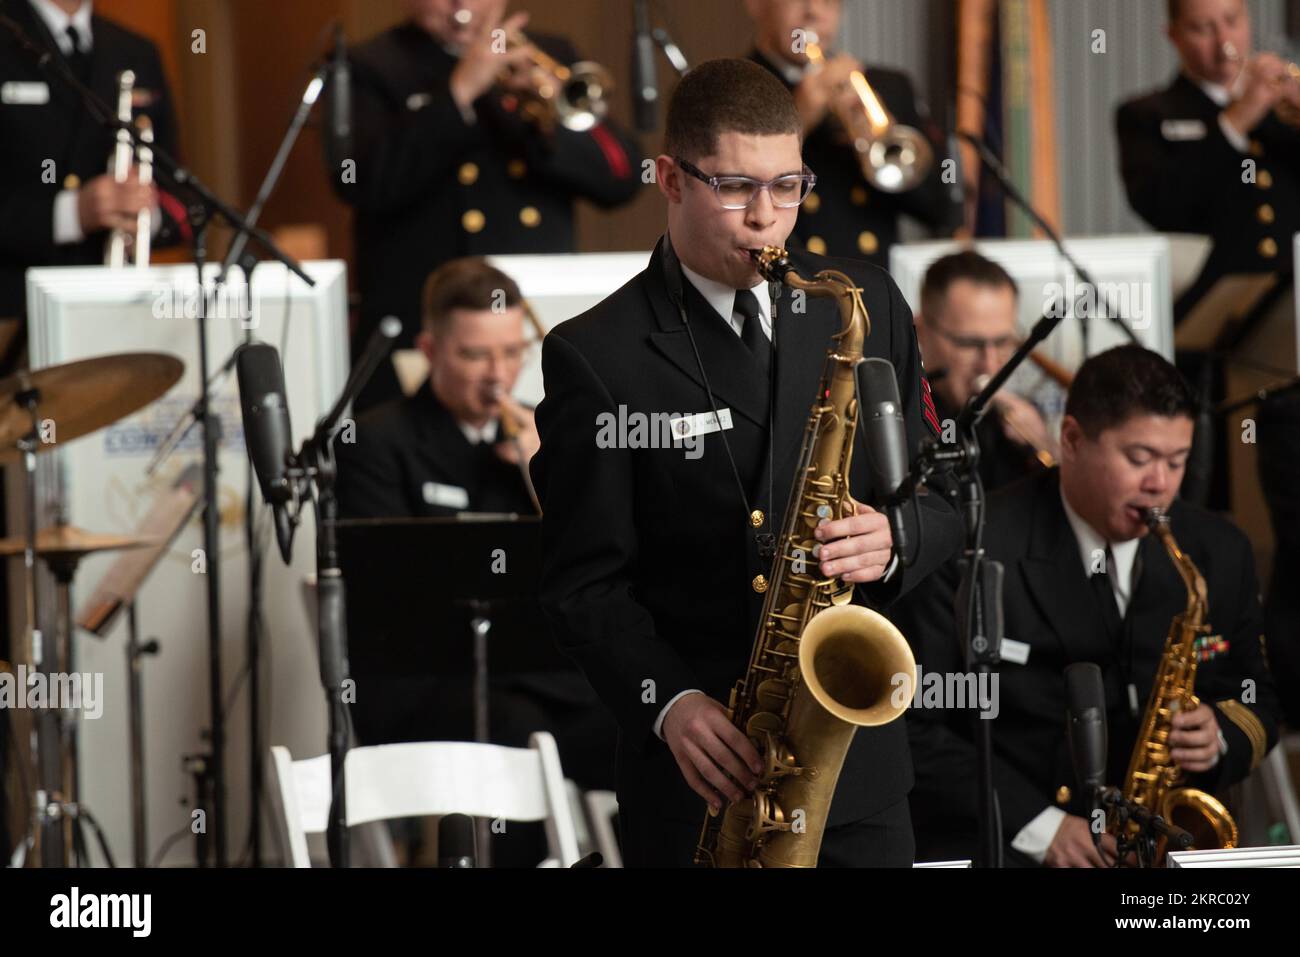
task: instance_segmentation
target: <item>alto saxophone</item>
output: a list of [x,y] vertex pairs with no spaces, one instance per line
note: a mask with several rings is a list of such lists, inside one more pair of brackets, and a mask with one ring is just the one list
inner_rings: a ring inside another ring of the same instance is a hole
[[[1152,811],[1192,834],[1193,847],[1200,849],[1236,847],[1238,839],[1237,825],[1223,803],[1203,790],[1180,785],[1182,770],[1172,761],[1168,744],[1174,714],[1196,708],[1200,702],[1193,692],[1197,666],[1196,638],[1209,630],[1204,621],[1208,609],[1207,588],[1203,577],[1188,555],[1182,551],[1169,528],[1167,515],[1162,509],[1148,508],[1145,522],[1161,541],[1184,582],[1187,592],[1186,610],[1172,619],[1160,662],[1124,782],[1123,794],[1128,800]],[[1156,849],[1155,863],[1164,860],[1164,840]],[[1132,837],[1139,825],[1130,821],[1128,835],[1115,835]],[[1112,834],[1118,830],[1118,823],[1112,819],[1110,827]]]
[[833,341],[805,430],[795,481],[782,525],[770,580],[754,582],[766,594],[748,669],[731,691],[728,713],[731,721],[751,739],[765,764],[752,797],[726,807],[721,814],[708,810],[695,856],[695,863],[719,867],[815,867],[828,813],[845,756],[857,726],[881,726],[901,716],[907,704],[894,705],[892,691],[905,674],[908,701],[915,683],[915,661],[905,638],[893,624],[877,612],[850,604],[852,585],[818,574],[816,527],[822,519],[832,520],[854,514],[849,492],[850,462],[858,415],[855,375],[870,324],[858,286],[844,273],[827,269],[808,281],[795,272],[782,248],[766,247],[755,256],[761,275],[813,295],[836,299],[843,325]]

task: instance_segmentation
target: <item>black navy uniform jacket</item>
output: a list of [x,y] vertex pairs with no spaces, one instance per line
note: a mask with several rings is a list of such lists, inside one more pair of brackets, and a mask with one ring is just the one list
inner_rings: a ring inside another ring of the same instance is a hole
[[[341,197],[353,207],[357,282],[362,302],[356,342],[363,344],[378,320],[391,313],[403,321],[404,335],[398,347],[409,345],[418,331],[420,294],[429,272],[447,260],[471,255],[573,252],[574,248],[574,199],[584,198],[606,208],[630,201],[641,183],[639,149],[615,124],[604,122],[588,132],[572,132],[558,125],[549,139],[503,105],[500,91],[491,90],[473,103],[476,122],[466,123],[450,94],[449,80],[458,60],[431,35],[410,22],[391,29],[350,50],[355,144],[351,157],[327,149],[330,179]],[[530,34],[532,42],[564,64],[578,59],[567,40]],[[344,182],[342,162],[355,160],[355,183]]]
[[[993,720],[994,772],[1008,864],[1027,864],[1030,860],[1009,847],[1016,834],[1049,805],[1082,816],[1088,812],[1075,780],[1066,738],[1064,668],[1074,662],[1095,662],[1102,668],[1108,709],[1108,784],[1121,787],[1172,618],[1186,608],[1187,592],[1163,545],[1151,534],[1141,539],[1136,558],[1132,595],[1118,641],[1109,634],[1060,499],[1059,471],[1054,469],[990,496],[983,542],[988,558],[1004,563],[1004,636],[1029,646],[1024,664],[1004,658],[999,668],[999,712]],[[1171,532],[1207,580],[1210,632],[1197,672],[1194,693],[1213,706],[1229,748],[1212,771],[1188,776],[1190,785],[1219,791],[1247,776],[1277,739],[1277,702],[1262,650],[1262,617],[1249,542],[1239,530],[1223,519],[1177,500],[1170,511]],[[972,711],[913,708],[906,715],[916,773],[911,802],[919,859],[970,857],[977,843],[976,763],[971,727]],[[967,671],[951,611],[958,572],[953,562],[904,599],[897,622],[911,642],[924,674]],[[1131,681],[1137,690],[1138,718],[1131,715],[1127,685]],[[1242,700],[1244,683],[1254,690]]]
[[[1218,121],[1222,109],[1192,80],[1181,73],[1168,88],[1124,103],[1115,114],[1122,173],[1130,205],[1154,230],[1203,234],[1211,237],[1214,246],[1200,276],[1175,306],[1180,317],[1223,276],[1231,273],[1292,272],[1292,236],[1300,227],[1300,132],[1270,115],[1247,137],[1252,145],[1249,154],[1240,153],[1224,135]],[[1254,164],[1253,183],[1244,166],[1249,160]]]
[[[803,160],[817,176],[817,185],[801,207],[793,236],[814,254],[862,259],[888,270],[890,249],[898,240],[899,216],[905,214],[946,235],[961,222],[962,209],[950,186],[942,182],[942,160],[947,151],[934,125],[921,117],[910,80],[904,73],[870,66],[865,73],[875,92],[899,123],[923,131],[931,141],[935,159],[927,176],[915,189],[894,195],[876,190],[865,180],[855,149],[845,139],[839,122],[830,114],[804,139]],[[768,58],[755,49],[749,58],[770,70],[792,91],[795,85]]]
[[[54,244],[54,201],[61,189],[73,189],[106,172],[115,138],[87,113],[80,99],[58,79],[41,70],[7,30],[0,29],[0,198],[0,318],[16,318],[25,314],[25,270],[35,266],[90,265],[103,263],[106,232],[91,234],[78,244]],[[126,68],[135,72],[134,116],[147,116],[152,122],[156,144],[175,157],[177,134],[172,102],[157,50],[149,40],[97,15],[92,20],[93,43],[87,85],[111,109],[117,109],[117,75]],[[28,0],[4,0],[0,12],[17,23],[36,44],[49,47],[60,58],[56,42]],[[177,241],[181,232],[173,216],[184,216],[178,202],[164,198],[162,231],[152,239],[155,247]],[[48,90],[47,102],[28,102],[21,90],[35,91]],[[47,174],[47,160],[53,160],[53,169]]]
[[[652,731],[659,712],[680,691],[696,688],[725,703],[749,660],[763,599],[751,586],[756,575],[771,575],[771,559],[762,559],[719,434],[704,435],[701,458],[688,460],[684,448],[598,448],[599,418],[606,414],[702,413],[711,410],[687,331],[670,296],[662,239],[645,270],[591,310],[554,328],[544,341],[542,360],[546,393],[536,415],[542,445],[531,466],[543,510],[542,604],[562,648],[575,659],[619,724],[619,800],[625,823],[650,818],[683,826],[701,823],[705,804],[687,785],[667,746]],[[750,506],[766,514],[772,534],[779,532],[805,427],[840,313],[832,299],[807,297],[805,314],[792,311],[789,291],[780,299],[775,327],[776,422],[769,463],[767,411],[758,386],[759,373],[744,343],[687,280],[681,283],[688,316],[718,408],[730,410],[729,440]],[[804,277],[833,265],[861,284],[873,327],[863,352],[890,359],[897,370],[911,448],[934,428],[909,309],[889,275],[869,265],[796,253],[792,261]],[[827,825],[862,820],[902,800],[912,782],[905,729],[899,723],[858,731],[846,762]],[[913,568],[899,568],[889,582],[858,587],[857,600],[883,608],[955,551],[960,535],[956,516],[940,495],[921,499],[921,551]],[[866,451],[856,442],[850,486],[858,501],[871,502]],[[680,848],[679,863],[689,863],[694,846]]]
[[536,514],[519,468],[501,460],[490,443],[472,445],[427,381],[414,395],[375,407],[356,418],[355,443],[336,439],[334,445],[338,466],[337,492],[340,518],[436,517],[472,512]]

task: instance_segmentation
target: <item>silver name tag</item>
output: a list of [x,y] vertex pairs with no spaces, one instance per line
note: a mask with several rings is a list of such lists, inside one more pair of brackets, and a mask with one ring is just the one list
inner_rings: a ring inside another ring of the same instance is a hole
[[1000,657],[1004,661],[1022,665],[1027,663],[1030,651],[1030,644],[1003,637],[1000,647]]
[[16,105],[43,105],[49,102],[50,94],[48,85],[44,82],[31,82],[9,81],[0,86],[0,103]]
[[1161,126],[1162,135],[1168,141],[1174,142],[1202,140],[1206,138],[1207,132],[1205,122],[1198,120],[1164,120]]
[[466,509],[469,505],[468,493],[464,488],[432,482],[424,482],[422,489],[424,501],[428,504],[438,506],[461,509]]
[[710,412],[688,415],[676,420],[672,424],[673,437],[677,439],[683,439],[698,435],[703,435],[734,428],[729,407],[719,410],[717,416]]

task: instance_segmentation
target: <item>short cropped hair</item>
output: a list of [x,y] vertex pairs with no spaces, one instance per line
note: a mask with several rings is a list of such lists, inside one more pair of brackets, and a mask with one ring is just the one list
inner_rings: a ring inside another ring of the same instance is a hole
[[959,280],[966,280],[976,284],[998,288],[1008,287],[1012,290],[1013,298],[1018,298],[1018,288],[1009,273],[999,264],[970,249],[946,255],[933,262],[924,276],[921,293],[921,308],[923,316],[928,320],[939,314],[951,286]]
[[515,307],[523,301],[520,291],[514,280],[481,257],[466,257],[448,261],[440,266],[426,278],[422,296],[422,326],[427,332],[445,332],[452,311],[456,309],[483,310]]
[[1156,353],[1137,345],[1122,345],[1087,358],[1076,374],[1067,397],[1065,413],[1078,421],[1088,437],[1094,439],[1103,431],[1116,426],[1136,415],[1148,414],[1171,418],[1180,417],[1195,418],[1198,411],[1197,401],[1189,385],[1173,365]]
[[719,135],[728,132],[756,135],[802,134],[802,124],[792,96],[781,81],[765,67],[746,59],[724,58],[702,62],[687,73],[675,88],[668,107],[664,145],[664,153],[694,162],[715,152]]

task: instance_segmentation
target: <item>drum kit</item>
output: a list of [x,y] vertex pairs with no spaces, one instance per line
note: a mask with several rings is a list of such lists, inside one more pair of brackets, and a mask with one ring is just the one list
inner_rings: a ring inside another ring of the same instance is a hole
[[[11,375],[0,380],[0,464],[20,460],[26,504],[25,529],[22,535],[0,540],[0,556],[24,556],[25,640],[11,642],[15,670],[27,686],[17,691],[28,701],[35,687],[68,689],[75,672],[71,590],[77,567],[84,558],[96,553],[144,548],[161,544],[154,538],[96,534],[63,523],[37,530],[36,456],[106,427],[160,398],[180,379],[184,366],[178,358],[160,353],[129,353],[98,357]],[[32,709],[29,758],[15,756],[24,790],[30,797],[27,834],[12,856],[14,866],[64,867],[87,861],[83,826],[90,825],[108,862],[113,860],[93,814],[79,801],[77,781],[77,702],[48,697],[40,706]],[[56,602],[52,635],[43,634],[37,612],[36,559],[43,561],[54,578]],[[138,721],[132,720],[132,735],[139,733]]]

